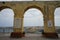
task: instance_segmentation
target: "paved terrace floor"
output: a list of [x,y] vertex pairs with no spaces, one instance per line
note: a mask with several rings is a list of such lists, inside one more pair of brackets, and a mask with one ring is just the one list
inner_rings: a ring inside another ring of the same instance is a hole
[[19,38],[10,38],[9,35],[11,34],[8,34],[0,33],[0,40],[60,40],[60,35],[59,33],[59,38],[58,39],[56,38],[46,38],[42,37],[42,34],[31,34],[29,33],[25,34],[25,37]]

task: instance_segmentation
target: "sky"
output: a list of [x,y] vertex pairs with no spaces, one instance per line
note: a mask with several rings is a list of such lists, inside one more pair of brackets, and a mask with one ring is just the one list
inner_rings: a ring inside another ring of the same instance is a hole
[[55,26],[60,26],[60,7],[56,8],[54,14],[55,18],[54,16],[55,21],[53,22],[55,22]]
[[0,11],[0,27],[9,27],[13,26],[14,16],[13,18],[14,13],[12,9],[11,9],[8,8],[4,9]]
[[43,15],[41,11],[35,8],[32,8],[28,10],[24,13],[24,26],[30,26],[28,25],[33,26],[43,26],[44,25],[43,22]]
[[[44,26],[44,20],[43,22],[44,17],[43,19],[43,13],[39,10],[35,8],[30,8],[32,9],[28,9],[24,14],[24,26]],[[14,11],[11,9],[7,8],[0,11],[0,27],[12,27],[13,26],[14,16]],[[60,26],[60,8],[56,8],[55,12],[54,13],[55,18],[54,16],[55,21],[54,19],[55,23],[55,26]],[[8,24],[8,25],[7,26],[7,24]]]

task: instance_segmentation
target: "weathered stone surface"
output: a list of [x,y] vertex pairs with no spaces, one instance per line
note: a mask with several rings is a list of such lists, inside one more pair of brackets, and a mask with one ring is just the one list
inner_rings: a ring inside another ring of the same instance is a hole
[[[16,28],[14,27],[14,31],[17,32],[15,31],[21,32],[23,32],[24,28],[23,27],[23,20],[25,11],[31,8],[36,8],[40,10],[41,10],[42,14],[43,12],[44,22],[44,32],[49,33],[50,32],[51,33],[55,33],[56,31],[55,32],[54,21],[54,12],[57,7],[60,7],[60,1],[47,1],[49,2],[45,1],[30,1],[32,2],[26,1],[28,2],[24,1],[26,2],[23,1],[21,2],[0,2],[0,11],[5,8],[9,8],[13,9],[15,16],[14,14],[14,18],[19,18],[17,19],[22,18],[20,24],[22,25],[18,25],[16,21],[14,19],[14,24],[15,22],[14,26],[16,26],[21,27],[20,30],[20,31]],[[52,26],[50,27],[48,27],[48,21],[51,20]]]

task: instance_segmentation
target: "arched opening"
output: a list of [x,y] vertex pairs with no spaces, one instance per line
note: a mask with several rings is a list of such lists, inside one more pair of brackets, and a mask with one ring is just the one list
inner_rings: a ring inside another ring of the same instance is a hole
[[54,21],[55,19],[54,23],[55,21],[56,32],[59,33],[60,33],[60,7],[59,7],[55,9],[54,16]]
[[44,24],[43,15],[42,13],[39,9],[35,8],[31,8],[27,10],[26,10],[24,14],[24,29],[25,33],[41,33],[43,29]]
[[5,32],[3,33],[9,32],[9,33],[13,31],[14,19],[14,11],[12,9],[8,8],[5,8],[1,10],[0,13],[0,32]]

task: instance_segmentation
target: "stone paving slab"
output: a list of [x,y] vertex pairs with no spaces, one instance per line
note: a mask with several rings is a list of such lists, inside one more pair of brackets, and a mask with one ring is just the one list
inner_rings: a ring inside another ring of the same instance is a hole
[[32,36],[28,37],[18,38],[11,38],[6,36],[4,37],[0,37],[0,40],[60,40],[60,38],[58,39],[54,39],[48,38],[38,37],[40,36],[36,37],[30,37]]
[[59,38],[45,38],[41,36],[43,35],[39,34],[26,34],[26,36],[21,38],[11,38],[8,36],[0,36],[0,40],[60,40],[60,35],[59,33]]

